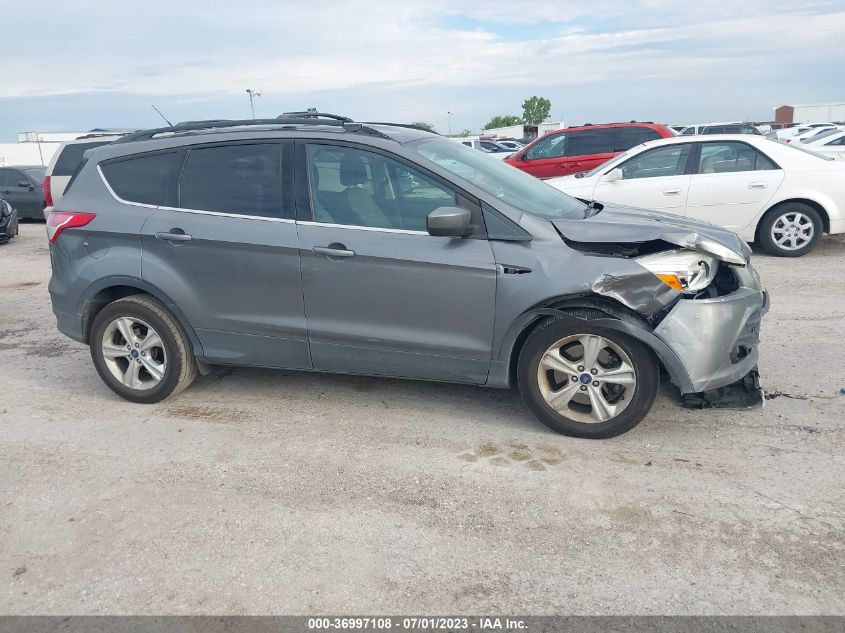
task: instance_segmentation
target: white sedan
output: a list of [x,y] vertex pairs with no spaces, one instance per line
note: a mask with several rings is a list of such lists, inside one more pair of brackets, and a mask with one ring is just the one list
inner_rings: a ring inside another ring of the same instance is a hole
[[840,160],[845,160],[845,130],[841,130],[830,134],[808,140],[801,147]]
[[548,184],[578,198],[658,210],[708,221],[733,230],[748,242],[758,242],[767,253],[780,256],[801,256],[813,249],[824,233],[845,233],[845,161],[836,161],[795,146],[752,135],[714,135],[703,137],[678,137],[655,140],[636,146],[589,172],[547,180]]

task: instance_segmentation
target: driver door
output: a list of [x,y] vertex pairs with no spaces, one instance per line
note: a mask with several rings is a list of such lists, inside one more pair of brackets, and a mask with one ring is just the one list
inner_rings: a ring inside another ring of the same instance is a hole
[[549,178],[565,174],[561,170],[566,162],[565,154],[567,134],[548,134],[529,147],[512,159],[508,159],[508,162],[522,170],[538,178]]
[[[386,154],[350,145],[315,143],[297,143],[297,209],[302,278],[311,355],[314,369],[334,372],[443,380],[481,384],[486,381],[491,355],[497,274],[492,250],[484,234],[480,206],[439,179]],[[442,206],[461,206],[472,211],[474,234],[467,238],[434,237],[426,232],[426,218],[431,211]]]
[[651,149],[636,155],[616,166],[623,172],[623,178],[615,181],[608,180],[609,169],[601,178],[594,192],[594,199],[600,202],[621,204],[672,213],[685,216],[691,177],[688,171],[688,166],[692,143],[668,145]]

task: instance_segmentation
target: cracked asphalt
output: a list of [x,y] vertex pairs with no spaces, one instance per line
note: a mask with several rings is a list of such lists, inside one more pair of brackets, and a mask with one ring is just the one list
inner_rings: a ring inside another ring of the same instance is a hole
[[227,369],[203,378],[174,399],[146,407],[119,400],[99,381],[86,348],[57,333],[48,298],[49,260],[43,224],[23,224],[20,236],[0,249],[0,614],[306,614],[329,613],[714,614],[845,614],[845,459],[843,453],[845,326],[845,237],[825,238],[816,253],[794,260],[754,256],[774,303],[763,324],[760,370],[770,397],[763,409],[740,411],[690,411],[679,408],[671,388],[664,387],[650,416],[626,436],[600,442],[556,436],[532,418],[516,393],[454,385],[251,369]]

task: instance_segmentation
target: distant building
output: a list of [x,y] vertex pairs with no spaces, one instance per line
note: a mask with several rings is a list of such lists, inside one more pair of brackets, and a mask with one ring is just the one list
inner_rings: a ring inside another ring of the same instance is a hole
[[484,129],[481,135],[490,137],[503,138],[514,138],[518,139],[525,138],[536,138],[545,134],[550,131],[564,128],[566,123],[560,122],[545,122],[538,125],[521,124],[500,128]]
[[78,132],[22,132],[17,134],[17,143],[0,143],[0,166],[13,165],[48,165],[54,154],[63,142],[76,139],[90,134],[123,133],[134,131],[130,129],[104,129],[96,128],[88,131]]
[[824,122],[845,121],[845,102],[838,102],[834,103],[813,104],[793,105],[785,105],[775,108],[775,121],[780,124]]

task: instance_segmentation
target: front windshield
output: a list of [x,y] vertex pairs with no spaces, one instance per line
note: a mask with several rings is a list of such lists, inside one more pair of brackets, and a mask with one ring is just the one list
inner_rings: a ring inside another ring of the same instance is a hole
[[532,176],[504,162],[486,156],[480,152],[444,138],[424,138],[410,143],[405,146],[426,158],[516,209],[544,219],[579,219],[584,217],[585,205],[577,200]]

